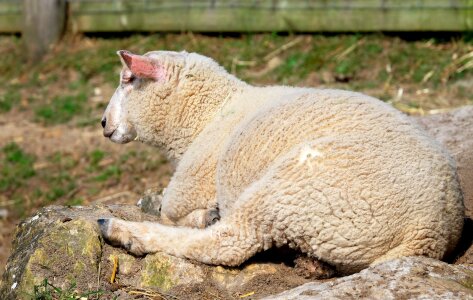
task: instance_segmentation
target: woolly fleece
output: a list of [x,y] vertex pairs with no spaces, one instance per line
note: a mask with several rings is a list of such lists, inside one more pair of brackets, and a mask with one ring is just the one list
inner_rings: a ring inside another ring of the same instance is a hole
[[[283,86],[255,87],[238,80],[209,58],[194,53],[155,51],[142,56],[133,55],[141,64],[135,64],[123,60],[122,81],[105,112],[107,124],[103,132],[116,142],[125,143],[135,139],[162,148],[176,165],[176,171],[163,197],[161,210],[162,224],[128,222],[117,219],[100,220],[102,232],[109,241],[125,246],[131,253],[140,254],[161,251],[209,264],[237,266],[255,254],[268,248],[287,244],[336,267],[340,272],[351,273],[380,262],[404,256],[419,255],[440,259],[455,247],[462,231],[464,208],[453,160],[445,150],[403,114],[381,101],[359,93],[339,90],[287,87]],[[136,67],[147,61],[159,67],[160,79],[138,77]],[[203,223],[209,212],[216,209],[220,212],[221,220],[207,228]],[[133,81],[123,78],[135,74]]]

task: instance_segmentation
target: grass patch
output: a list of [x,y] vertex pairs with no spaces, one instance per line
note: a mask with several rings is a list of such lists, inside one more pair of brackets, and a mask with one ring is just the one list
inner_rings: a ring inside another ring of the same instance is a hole
[[66,123],[76,116],[85,113],[86,111],[85,105],[87,100],[87,97],[85,93],[80,93],[74,96],[59,96],[52,99],[51,103],[42,105],[36,108],[35,113],[37,120],[44,123],[49,125],[54,124]]
[[76,291],[76,284],[74,283],[70,284],[68,288],[64,289],[55,286],[48,281],[48,279],[44,279],[41,284],[34,286],[32,295],[28,295],[32,298],[30,299],[39,300],[68,300],[89,299],[93,297],[97,299],[105,293],[101,290],[85,292],[83,293]]
[[97,168],[99,163],[100,163],[105,156],[106,154],[104,151],[97,149],[90,152],[89,156],[90,164],[93,169]]
[[94,181],[102,182],[110,180],[119,181],[120,177],[122,172],[119,166],[113,165],[111,166],[109,166],[103,171],[98,175],[94,177],[93,178]]
[[84,204],[84,199],[80,197],[78,198],[73,198],[65,201],[64,205],[69,206],[79,206]]
[[6,93],[0,96],[0,112],[7,112],[9,111],[16,105],[20,102],[20,95],[19,91],[7,91]]
[[23,151],[18,144],[13,142],[8,144],[2,148],[3,156],[3,160],[2,164],[3,166],[0,171],[0,191],[4,192],[14,190],[24,185],[27,180],[35,175],[36,173],[33,167],[35,161],[35,157]]

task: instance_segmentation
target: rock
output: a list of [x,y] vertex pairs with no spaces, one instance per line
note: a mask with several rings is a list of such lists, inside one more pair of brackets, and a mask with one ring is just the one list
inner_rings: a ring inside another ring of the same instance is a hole
[[103,243],[96,221],[99,216],[108,217],[115,215],[128,219],[143,220],[147,218],[140,213],[138,208],[122,206],[119,210],[117,206],[103,207],[78,207],[72,208],[53,206],[43,209],[34,216],[21,223],[18,227],[12,247],[12,253],[8,261],[0,289],[0,299],[30,299],[35,286],[40,285],[44,279],[56,287],[67,290],[73,284],[77,290],[90,291],[99,289],[99,269],[101,264]]
[[369,268],[355,274],[327,282],[313,282],[305,284],[296,288],[264,299],[473,299],[473,266],[461,265],[452,265],[432,259],[421,257],[408,257],[386,262]]
[[101,253],[101,243],[99,233],[94,224],[83,219],[59,218],[52,217],[49,209],[44,209],[39,213],[18,226],[12,252],[7,264],[6,270],[3,276],[3,286],[0,292],[0,299],[26,299],[32,292],[35,285],[41,284],[43,280],[47,278],[51,284],[64,289],[75,283],[79,289],[93,289],[96,280],[89,280],[97,277],[97,271]]
[[142,211],[146,213],[158,216],[160,216],[160,211],[162,198],[164,193],[164,191],[155,189],[149,189],[145,191],[143,196],[139,199],[138,204]]
[[230,299],[235,295],[241,295],[252,291],[260,297],[291,288],[309,281],[297,275],[293,269],[281,263],[250,262],[239,268],[228,268],[208,266],[162,253],[151,254],[144,257],[136,257],[127,253],[122,249],[104,243],[95,220],[102,217],[116,217],[133,221],[157,221],[157,217],[142,213],[137,206],[121,205],[96,205],[89,207],[67,207],[53,206],[45,208],[19,225],[13,245],[12,254],[9,259],[0,286],[0,299],[30,299],[35,288],[41,285],[45,279],[54,286],[64,290],[74,285],[74,290],[84,293],[101,290],[106,292],[112,298],[116,296],[120,299],[132,299],[137,295],[179,295],[185,299],[192,295],[203,298],[214,298],[216,294],[220,299]]
[[212,269],[211,276],[214,281],[220,286],[225,289],[231,290],[247,284],[256,277],[261,276],[268,276],[276,274],[278,271],[274,264],[264,263],[260,264],[252,264],[245,266],[241,269],[242,268],[229,268],[218,266]]
[[166,292],[177,285],[188,284],[202,283],[205,277],[203,269],[201,266],[193,264],[187,260],[178,258],[162,253],[155,253],[157,254],[148,255],[144,258],[141,272],[140,285],[142,287],[148,287],[157,288],[162,291]]
[[473,165],[473,106],[466,106],[450,112],[417,118],[417,122],[433,136],[438,141],[446,147],[455,159],[457,166],[457,170],[464,197],[466,219],[462,237],[458,247],[457,256],[453,259],[457,263],[468,264],[473,264]]
[[473,219],[473,106],[466,106],[447,113],[438,114],[419,118],[417,118],[418,123],[430,133],[433,137],[447,148],[456,160],[458,173],[464,196],[464,200],[466,211],[466,216]]

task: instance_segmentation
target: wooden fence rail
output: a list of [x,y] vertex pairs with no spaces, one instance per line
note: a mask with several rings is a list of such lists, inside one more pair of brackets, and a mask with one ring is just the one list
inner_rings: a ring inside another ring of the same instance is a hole
[[[285,0],[193,0],[189,1],[177,0],[55,0],[56,5],[66,2],[69,7],[67,19],[73,31],[82,32],[153,31],[254,32],[275,31],[312,32],[415,31],[465,31],[473,29],[473,0]],[[22,8],[21,0],[0,0],[0,33],[21,32],[23,27]],[[46,0],[35,0],[40,4]]]
[[[0,0],[0,33],[32,32],[38,35],[37,42],[47,36],[45,44],[53,42],[64,27],[67,19],[68,29],[77,32],[120,32],[127,31],[146,32],[169,31],[180,32],[184,31],[211,32],[359,32],[382,31],[469,31],[473,29],[473,0],[191,0],[187,1],[181,0]],[[53,34],[46,34],[47,31],[53,31]]]

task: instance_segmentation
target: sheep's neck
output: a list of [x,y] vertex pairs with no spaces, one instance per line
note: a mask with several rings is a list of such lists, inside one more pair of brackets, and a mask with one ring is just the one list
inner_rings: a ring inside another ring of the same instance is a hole
[[166,129],[166,135],[164,143],[168,159],[177,163],[193,141],[202,131],[215,117],[218,112],[223,106],[233,95],[247,86],[244,82],[240,81],[229,74],[224,74],[228,76],[219,76],[219,78],[207,78],[199,91],[187,91],[185,90],[178,94],[177,104],[171,112],[171,116],[167,118]]

